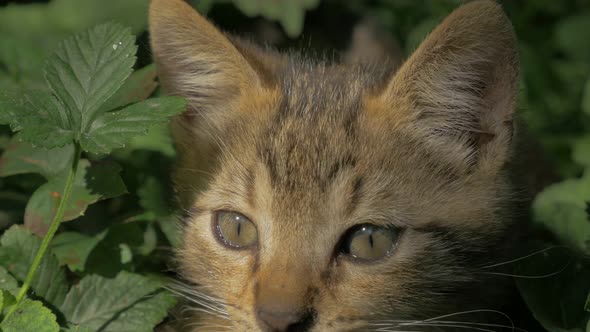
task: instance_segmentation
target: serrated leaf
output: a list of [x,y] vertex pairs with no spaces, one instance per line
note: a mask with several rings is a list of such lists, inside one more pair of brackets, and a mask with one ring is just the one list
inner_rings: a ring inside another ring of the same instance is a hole
[[77,286],[72,287],[61,307],[61,311],[67,319],[68,323],[87,327],[93,330],[110,331],[151,331],[166,316],[167,310],[175,303],[168,298],[157,295],[162,291],[160,283],[142,276],[126,272],[121,272],[113,279],[109,279],[95,275],[84,277]]
[[[91,166],[87,160],[80,160],[69,201],[66,205],[63,221],[67,221],[72,220],[84,214],[88,205],[92,204],[100,200],[118,196],[126,192],[126,188],[119,175],[121,169],[118,165],[106,163],[97,164]],[[56,212],[59,201],[65,187],[65,183],[69,172],[63,172],[40,187],[34,192],[26,207],[24,220],[25,226],[36,234],[43,235],[46,233],[50,223]]]
[[541,223],[558,236],[563,241],[568,244],[572,245],[585,252],[590,254],[590,222],[588,222],[586,210],[586,202],[590,201],[590,174],[578,179],[569,179],[550,186],[537,195],[533,205],[534,218],[536,222]]
[[[23,228],[15,225],[5,232],[0,240],[0,264],[19,280],[23,281],[34,258],[41,243],[41,239],[35,236]],[[46,253],[43,258],[31,283],[31,287],[37,295],[56,306],[60,305],[63,301],[66,295],[68,287],[63,269],[59,267],[59,264],[55,256],[51,253]]]
[[110,111],[123,106],[142,101],[150,96],[154,92],[158,85],[155,80],[156,76],[156,69],[154,63],[138,70],[134,71],[121,87],[101,108],[104,111]]
[[16,91],[5,91],[0,93],[0,122],[10,124],[13,131],[19,131],[19,139],[26,141],[38,147],[51,148],[63,146],[73,141],[74,135],[70,129],[66,114],[62,108],[57,104],[57,100],[47,92],[39,91],[29,91],[25,93],[21,93]]
[[153,327],[160,323],[168,315],[167,311],[175,305],[176,301],[173,295],[165,291],[162,290],[154,292],[138,302],[130,308],[121,314],[119,318],[112,321],[108,324],[104,331],[113,332],[127,331],[148,332],[154,331]]
[[132,137],[140,135],[145,135],[150,127],[154,125],[166,122],[169,116],[179,114],[185,110],[186,103],[184,99],[177,97],[161,97],[159,98],[152,98],[129,106],[121,110],[101,114],[93,123],[88,132],[84,133],[81,138],[80,142],[84,150],[94,153],[108,153],[113,149],[123,147]]
[[83,272],[86,261],[90,253],[96,246],[105,237],[107,232],[104,231],[94,236],[90,236],[75,232],[63,232],[55,236],[51,243],[51,250],[56,256],[61,265],[67,265],[71,271],[76,271]]
[[135,39],[129,29],[117,24],[103,24],[67,39],[59,45],[57,50],[49,59],[45,68],[45,78],[65,111],[72,130],[78,135],[91,125],[101,107],[122,85],[127,77],[131,74],[137,48],[134,43]]
[[21,332],[25,331],[46,332],[58,332],[59,330],[55,315],[39,301],[24,299],[20,304],[18,308],[7,320],[3,321],[1,327],[4,332]]
[[74,153],[74,146],[70,144],[60,148],[49,149],[32,147],[32,145],[24,142],[19,142],[18,137],[13,137],[6,149],[0,158],[0,176],[9,176],[18,174],[33,173],[39,173],[48,179],[64,171],[72,161]]

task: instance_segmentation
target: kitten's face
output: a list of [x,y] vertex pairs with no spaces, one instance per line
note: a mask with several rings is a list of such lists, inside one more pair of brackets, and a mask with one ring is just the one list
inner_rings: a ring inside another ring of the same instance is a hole
[[[197,330],[272,331],[426,330],[435,328],[426,322],[406,325],[409,320],[427,319],[461,310],[480,309],[494,301],[478,298],[487,295],[482,285],[487,279],[484,266],[495,260],[494,251],[502,251],[504,233],[510,221],[510,187],[503,170],[509,156],[517,72],[513,33],[498,5],[483,1],[462,7],[441,24],[396,74],[378,66],[314,64],[265,52],[238,41],[230,41],[179,0],[153,0],[150,17],[153,47],[163,82],[170,92],[187,97],[192,105],[187,114],[175,120],[173,127],[181,158],[176,180],[183,207],[188,211],[179,261],[182,275],[195,285],[201,305],[197,310]],[[201,184],[201,171],[208,174],[207,184]]]

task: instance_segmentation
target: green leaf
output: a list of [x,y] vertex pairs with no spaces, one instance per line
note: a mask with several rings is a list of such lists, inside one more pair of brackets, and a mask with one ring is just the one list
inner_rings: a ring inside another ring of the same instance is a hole
[[153,327],[163,321],[167,315],[169,310],[175,305],[176,301],[173,295],[166,291],[160,290],[138,301],[131,307],[121,314],[121,317],[110,322],[107,326],[104,331],[114,332],[127,331],[149,332],[154,331]]
[[146,134],[150,126],[166,122],[169,116],[175,115],[184,111],[186,103],[184,99],[177,97],[162,97],[149,99],[142,102],[131,105],[121,110],[105,113],[99,116],[92,125],[88,132],[84,133],[80,141],[84,150],[95,153],[108,153],[113,149],[123,147],[132,137]]
[[84,277],[77,286],[72,287],[61,307],[61,311],[67,319],[68,323],[87,327],[93,330],[110,331],[153,331],[154,326],[158,324],[166,315],[168,310],[175,302],[168,296],[157,296],[162,292],[160,283],[142,276],[121,271],[114,279],[109,279],[95,275]]
[[585,310],[589,312],[590,312],[590,293],[589,291],[586,301],[585,306]]
[[[516,278],[517,285],[525,301],[537,320],[549,331],[583,331],[587,320],[587,314],[584,310],[584,304],[586,300],[586,295],[590,290],[590,262],[582,256],[578,256],[572,251],[562,247],[553,247],[542,254],[533,256],[521,261],[515,272],[516,275],[530,276],[535,278]],[[549,246],[542,246],[541,249]]]
[[51,148],[60,147],[72,142],[74,136],[70,128],[66,114],[53,96],[46,92],[40,91],[29,91],[25,94],[14,91],[5,91],[0,93],[0,123],[9,124],[14,131],[19,131],[19,139],[26,141],[38,147]]
[[61,266],[62,265],[67,265],[71,271],[76,271],[83,272],[86,261],[90,253],[96,246],[105,237],[107,232],[104,231],[94,236],[90,236],[75,232],[64,232],[55,236],[51,243],[51,250],[56,256]]
[[21,303],[16,311],[5,321],[1,325],[3,332],[21,332],[25,331],[46,332],[58,332],[59,330],[55,315],[39,301],[33,301],[25,298]]
[[[121,169],[118,165],[107,163],[96,164],[91,166],[87,160],[81,160],[79,163],[69,202],[67,203],[63,221],[67,221],[72,220],[84,214],[88,206],[100,200],[115,197],[127,192],[126,189],[119,175]],[[65,187],[65,183],[67,179],[67,171],[52,179],[37,189],[33,194],[26,207],[24,220],[26,226],[36,234],[43,235],[45,234],[53,217],[57,211],[59,200]]]
[[0,289],[5,290],[13,294],[14,296],[17,293],[19,288],[16,279],[13,278],[3,266],[0,266]]
[[560,238],[564,242],[574,246],[587,253],[590,253],[590,223],[588,220],[586,210],[586,202],[590,201],[590,174],[588,174],[580,179],[568,179],[548,187],[537,196],[534,202],[533,207],[534,217],[535,221],[543,224]]
[[165,157],[174,157],[176,153],[173,144],[168,125],[166,124],[159,124],[151,127],[145,135],[137,136],[131,139],[127,145],[127,150],[131,151],[140,149],[153,151],[162,153]]
[[103,24],[67,39],[59,45],[57,51],[50,57],[45,68],[45,77],[51,89],[60,101],[60,105],[66,112],[70,127],[77,135],[87,130],[97,116],[101,106],[122,86],[125,80],[132,73],[132,67],[135,62],[135,53],[137,48],[134,43],[135,39],[129,29],[117,24]]
[[51,149],[37,148],[27,143],[19,142],[18,137],[13,137],[0,159],[0,176],[9,176],[18,174],[33,173],[38,173],[49,179],[64,171],[72,161],[74,153],[74,149],[73,145],[67,145],[63,147]]
[[[0,240],[0,264],[19,280],[23,281],[41,243],[41,239],[35,236],[23,228],[15,225],[5,232]],[[63,269],[59,267],[59,264],[55,256],[51,253],[46,253],[39,266],[31,284],[31,287],[37,295],[54,305],[60,305],[63,301],[66,295],[68,287]]]
[[123,106],[142,101],[150,96],[154,92],[158,85],[155,80],[156,76],[155,64],[151,64],[132,73],[131,75],[119,89],[101,108],[104,111],[110,111]]

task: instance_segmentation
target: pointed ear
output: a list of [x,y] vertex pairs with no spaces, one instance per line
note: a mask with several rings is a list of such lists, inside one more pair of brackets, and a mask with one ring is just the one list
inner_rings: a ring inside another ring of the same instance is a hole
[[189,108],[182,118],[175,119],[175,123],[183,122],[183,127],[194,127],[194,122],[205,123],[209,126],[218,127],[229,117],[228,113],[234,107],[240,96],[261,88],[269,83],[276,60],[270,55],[250,44],[229,38],[182,0],[151,0],[149,12],[149,26],[152,49],[160,80],[167,93],[188,98]]
[[412,133],[416,133],[436,151],[456,167],[467,169],[475,165],[497,171],[505,162],[509,155],[513,130],[513,114],[515,110],[519,80],[518,56],[516,40],[511,24],[499,5],[490,0],[477,0],[464,5],[453,12],[432,32],[399,70],[380,97],[382,101],[393,107],[396,118],[409,125]]

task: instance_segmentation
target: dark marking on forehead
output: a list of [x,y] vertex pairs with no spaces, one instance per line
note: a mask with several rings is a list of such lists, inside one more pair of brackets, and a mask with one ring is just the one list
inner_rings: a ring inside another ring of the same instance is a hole
[[245,178],[245,189],[247,201],[247,202],[253,210],[254,209],[256,208],[255,200],[256,192],[256,185],[255,187],[256,176],[253,170],[253,167],[250,167],[247,171]]
[[298,59],[294,59],[281,71],[279,80],[282,92],[280,105],[269,127],[260,137],[258,144],[258,153],[268,170],[273,187],[281,187],[288,191],[300,186],[310,188],[310,184],[323,192],[342,169],[355,166],[357,162],[351,151],[357,139],[358,116],[362,111],[362,98],[374,85],[374,77],[357,67],[344,67]]
[[352,186],[350,200],[348,204],[347,211],[346,211],[348,215],[352,214],[352,213],[356,208],[362,196],[362,191],[363,181],[362,177],[359,176],[353,181]]
[[350,168],[354,168],[355,167],[357,162],[356,158],[353,157],[352,154],[346,154],[343,158],[339,159],[330,167],[330,171],[328,175],[328,180],[333,181],[340,172],[344,169]]

